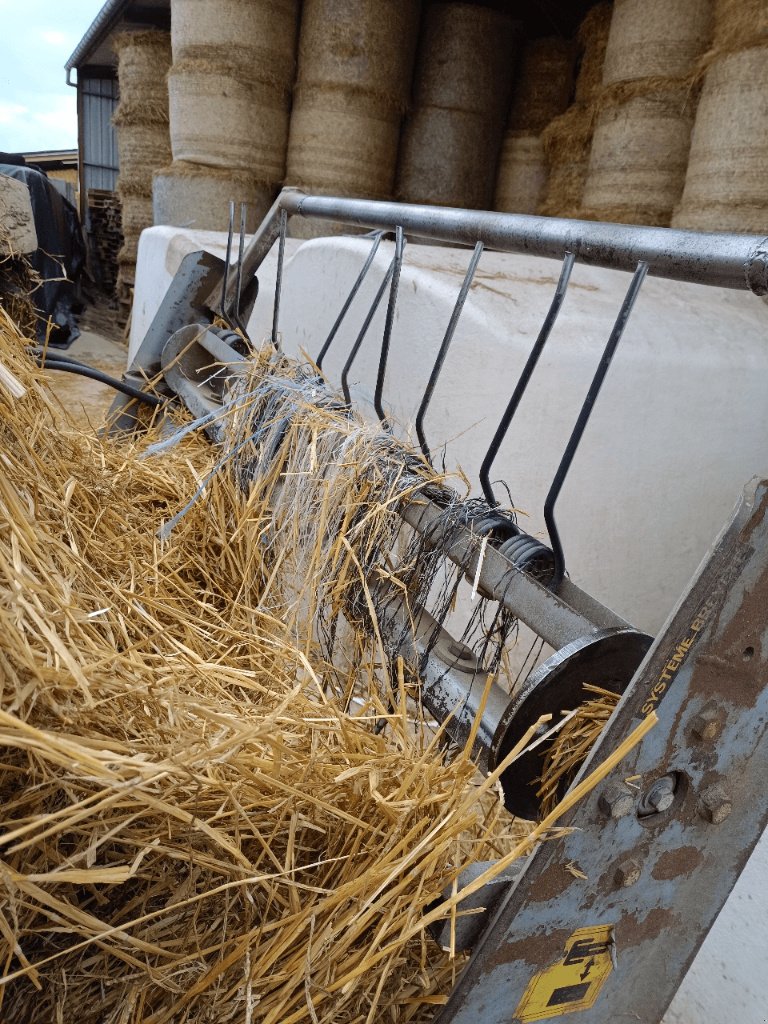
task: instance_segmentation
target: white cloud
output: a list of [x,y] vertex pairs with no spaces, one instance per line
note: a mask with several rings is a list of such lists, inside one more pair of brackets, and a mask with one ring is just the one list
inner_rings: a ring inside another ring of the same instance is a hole
[[28,108],[22,105],[8,102],[0,102],[0,125],[7,126],[14,125],[22,118],[29,113]]
[[11,103],[0,103],[0,149],[15,151],[39,151],[49,149],[74,149],[77,145],[77,128],[76,103],[73,92],[72,96],[58,96],[50,93],[37,98],[33,108]]
[[13,152],[76,147],[75,91],[66,85],[64,63],[103,5],[103,0],[15,0],[0,0],[0,150]]
[[52,46],[63,47],[71,43],[72,38],[69,33],[53,30],[48,30],[41,33],[41,37],[44,42]]
[[[70,138],[69,146],[76,147],[77,133],[77,123],[76,102],[75,98],[54,96],[50,98],[43,108],[33,113],[31,120],[45,130],[54,134],[56,138]],[[53,147],[59,143],[52,143]]]

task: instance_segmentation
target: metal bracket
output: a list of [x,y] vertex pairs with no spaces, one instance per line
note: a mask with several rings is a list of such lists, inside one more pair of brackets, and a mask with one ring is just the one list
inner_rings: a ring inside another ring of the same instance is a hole
[[[660,721],[602,784],[559,822],[574,830],[556,843],[544,843],[534,854],[516,886],[509,891],[437,1021],[442,1024],[518,1024],[556,1018],[578,1009],[580,1024],[612,1024],[624,1020],[659,1021],[768,822],[768,803],[763,796],[768,767],[768,625],[764,614],[768,599],[768,481],[750,484],[741,503],[646,658],[575,783],[616,748],[640,718],[656,710]],[[607,794],[623,788],[625,780],[636,797],[624,801],[618,815],[608,809]]]

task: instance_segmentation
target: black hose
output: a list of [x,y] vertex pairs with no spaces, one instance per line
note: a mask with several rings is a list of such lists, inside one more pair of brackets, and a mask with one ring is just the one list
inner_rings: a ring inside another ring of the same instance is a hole
[[104,384],[138,401],[156,408],[164,405],[166,400],[155,395],[142,391],[95,368],[66,356],[53,356],[47,355],[43,357],[41,353],[32,353],[38,366],[43,369],[57,370],[83,376]]

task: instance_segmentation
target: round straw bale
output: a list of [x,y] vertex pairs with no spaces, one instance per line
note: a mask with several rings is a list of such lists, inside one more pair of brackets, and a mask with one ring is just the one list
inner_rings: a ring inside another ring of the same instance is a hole
[[603,84],[656,77],[683,78],[690,74],[711,41],[713,0],[615,0],[603,68]]
[[119,267],[131,266],[133,269],[129,275],[132,281],[135,276],[135,267],[137,260],[140,233],[125,236],[117,257]]
[[154,173],[153,182],[154,223],[196,228],[200,230],[225,231],[229,223],[229,201],[238,204],[236,217],[239,224],[239,205],[242,201],[248,205],[247,227],[250,232],[260,223],[274,199],[276,190],[273,186],[257,182],[247,173],[207,167],[176,161],[169,166]]
[[603,68],[611,23],[612,4],[605,2],[591,8],[580,25],[577,36],[580,53],[580,62],[576,82],[575,99],[576,103],[590,103],[596,98],[602,87]]
[[129,106],[133,104],[146,105],[150,107],[167,106],[167,96],[166,75],[171,63],[171,50],[170,33],[153,29],[149,31],[123,32],[116,36],[113,45],[118,57],[118,78],[121,102]]
[[128,195],[121,198],[121,220],[123,235],[125,236],[131,233],[139,233],[145,228],[152,225],[153,219],[152,201],[151,197]]
[[299,87],[295,94],[287,162],[287,181],[292,185],[344,194],[383,198],[392,194],[400,129],[400,115],[391,105],[374,97],[340,88],[307,89]]
[[163,125],[167,128],[169,120],[167,83],[162,100],[153,102],[130,100],[121,100],[112,118],[112,123],[116,128],[125,125]]
[[233,63],[247,67],[253,77],[289,88],[293,79],[296,45],[298,0],[206,0],[172,0],[172,21],[171,30],[174,61],[205,58],[210,59],[217,52]]
[[126,295],[135,284],[136,272],[136,260],[126,256],[120,262],[117,279],[117,284],[116,289],[119,296]]
[[715,53],[727,52],[748,47],[768,39],[768,4],[763,0],[715,0],[715,20],[713,46]]
[[443,109],[477,113],[492,121],[506,118],[512,85],[510,67],[514,64],[520,25],[507,14],[490,8],[461,3],[433,3],[426,9],[420,38],[414,89],[416,107],[439,107]]
[[722,55],[708,68],[696,116],[682,201],[674,217],[674,226],[713,230],[768,231],[768,190],[766,186],[766,168],[768,164],[768,44]]
[[303,8],[299,54],[299,74],[291,118],[286,177],[289,183],[337,194],[389,198],[393,189],[402,113],[409,93],[420,5],[412,0],[359,0],[353,5],[344,0],[306,0]]
[[555,118],[567,109],[573,89],[573,74],[575,51],[572,41],[559,37],[547,37],[526,43],[513,90],[508,126],[512,131],[538,134]]
[[582,216],[609,221],[667,226],[683,190],[693,121],[693,107],[689,90],[684,86],[665,90],[653,89],[637,94],[620,103],[603,107],[596,120],[584,191]]
[[283,88],[244,77],[240,71],[204,61],[190,60],[174,64],[168,78],[172,148],[174,159],[210,166],[250,171],[253,178],[270,182],[280,182],[284,175],[289,113],[288,95]]
[[493,199],[498,138],[497,126],[489,124],[488,119],[472,112],[427,106],[416,109],[409,118],[402,141],[397,190],[399,199],[410,202],[482,209],[489,209]]
[[508,132],[503,143],[497,179],[494,203],[494,209],[506,212],[535,213],[547,181],[547,167],[541,138],[537,135],[526,134],[521,132]]
[[356,0],[355,4],[347,0],[305,0],[302,15],[299,54],[298,83],[306,90],[312,88],[343,87],[349,90],[359,90],[390,104],[401,113],[409,97],[420,10],[419,0]]
[[514,60],[520,25],[501,11],[460,3],[435,3],[426,8],[418,52],[414,107],[407,120],[403,135],[398,172],[398,195],[405,201],[488,209],[492,203],[498,154],[501,144],[511,88],[510,66]]
[[117,139],[119,159],[119,190],[123,196],[129,193],[151,197],[153,171],[167,164],[171,157],[170,137],[167,124],[144,124],[120,123],[117,128]]
[[588,106],[575,104],[564,114],[552,121],[541,135],[549,169],[547,186],[538,212],[547,216],[577,217],[580,213],[594,127],[594,113]]

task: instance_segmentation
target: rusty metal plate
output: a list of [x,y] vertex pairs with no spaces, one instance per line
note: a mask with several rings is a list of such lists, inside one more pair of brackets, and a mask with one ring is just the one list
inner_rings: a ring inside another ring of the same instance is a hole
[[[439,1024],[522,1024],[530,1020],[568,1019],[574,1024],[658,1023],[768,822],[768,736],[768,483],[754,483],[749,486],[736,511],[646,658],[576,782],[607,756],[650,711],[657,710],[660,720],[618,768],[561,821],[576,830],[563,840],[541,845],[517,883],[506,896],[438,1019]],[[580,978],[555,986],[542,1006],[545,989],[526,1001],[535,979],[562,966],[573,937],[593,934],[595,948],[576,965]],[[600,797],[629,778],[637,799],[621,817],[611,817]],[[573,863],[587,878],[577,878],[565,867]],[[605,969],[605,952],[610,953],[611,971]]]

